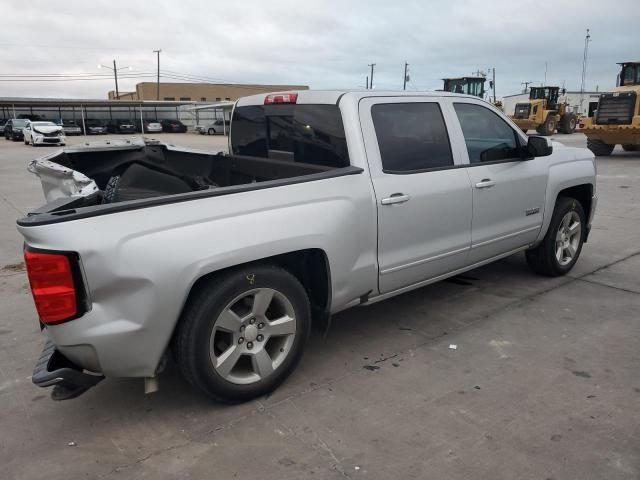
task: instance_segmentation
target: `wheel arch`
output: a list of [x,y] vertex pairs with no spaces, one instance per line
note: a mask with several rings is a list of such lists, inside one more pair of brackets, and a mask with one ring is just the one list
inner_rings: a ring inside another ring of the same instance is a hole
[[328,326],[332,297],[331,269],[327,254],[324,250],[317,248],[309,248],[275,255],[230,266],[204,274],[195,280],[187,294],[172,334],[176,331],[184,310],[196,293],[207,285],[209,281],[224,273],[250,265],[266,264],[279,266],[295,276],[305,289],[310,301],[313,325],[324,330]]

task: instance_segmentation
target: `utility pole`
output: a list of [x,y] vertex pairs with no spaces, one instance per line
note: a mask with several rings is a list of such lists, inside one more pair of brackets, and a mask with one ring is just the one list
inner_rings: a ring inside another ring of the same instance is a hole
[[522,84],[524,87],[523,93],[527,93],[527,92],[529,85],[533,83],[534,82],[527,81],[525,82],[521,82],[521,86]]
[[113,63],[113,68],[115,81],[116,99],[117,100],[119,99],[118,82],[117,77],[117,73],[116,62],[114,58]]
[[367,65],[371,68],[370,79],[369,83],[370,89],[373,89],[373,85],[374,85],[373,81],[374,75],[374,68],[376,64],[374,63],[370,64]]
[[127,67],[122,67],[119,69],[117,68],[115,58],[113,61],[113,67],[111,67],[104,65],[100,64],[96,67],[99,69],[104,68],[110,69],[108,70],[113,70],[114,74],[115,84],[115,99],[118,100],[119,98],[119,91],[118,86],[117,71],[126,69],[128,70],[132,70],[131,66]]
[[369,89],[369,77],[367,74],[366,79],[366,89]]
[[409,65],[406,61],[404,64],[404,75],[403,86],[403,90],[406,90],[406,85],[408,78],[408,65]]
[[548,64],[545,60],[545,67],[544,82],[544,86],[547,86],[547,76],[548,68]]
[[587,27],[584,45],[583,59],[582,68],[581,82],[580,91],[580,113],[584,112],[583,111],[584,92],[585,86],[586,74],[588,55],[588,46],[590,42],[590,29]]
[[160,49],[152,51],[157,54],[157,99],[159,102],[160,96],[160,53],[163,51]]

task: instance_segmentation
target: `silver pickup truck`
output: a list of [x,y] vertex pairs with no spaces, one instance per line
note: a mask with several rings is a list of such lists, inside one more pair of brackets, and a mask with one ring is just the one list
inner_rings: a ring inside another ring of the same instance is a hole
[[228,154],[190,151],[150,141],[123,141],[65,149],[34,161],[29,168],[41,178],[49,203],[17,221],[25,240],[26,267],[40,322],[48,341],[33,375],[34,384],[53,387],[53,399],[73,398],[106,377],[144,377],[146,392],[157,389],[157,377],[170,353],[192,385],[218,401],[237,402],[260,396],[276,388],[298,364],[312,324],[326,325],[331,315],[353,306],[365,306],[525,250],[530,267],[539,274],[559,276],[572,269],[587,239],[596,206],[596,167],[593,154],[585,149],[568,148],[541,137],[527,137],[505,115],[478,98],[444,93],[303,91],[242,97],[233,110]]

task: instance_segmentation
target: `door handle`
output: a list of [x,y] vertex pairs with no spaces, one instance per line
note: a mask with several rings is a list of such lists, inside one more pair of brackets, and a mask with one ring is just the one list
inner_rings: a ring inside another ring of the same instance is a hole
[[399,204],[407,202],[410,198],[409,195],[404,194],[400,193],[394,193],[389,197],[381,199],[381,204],[384,205],[388,205]]
[[491,180],[491,179],[486,178],[475,184],[475,187],[479,189],[491,188],[491,187],[495,186],[496,182]]

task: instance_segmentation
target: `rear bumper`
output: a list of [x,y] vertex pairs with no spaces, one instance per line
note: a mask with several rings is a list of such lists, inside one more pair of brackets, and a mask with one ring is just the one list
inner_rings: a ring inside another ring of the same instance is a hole
[[54,344],[48,340],[36,364],[32,377],[32,382],[36,385],[43,388],[54,386],[51,397],[55,400],[62,400],[74,398],[78,396],[104,379],[104,376],[97,374],[90,374],[86,373],[57,350]]

